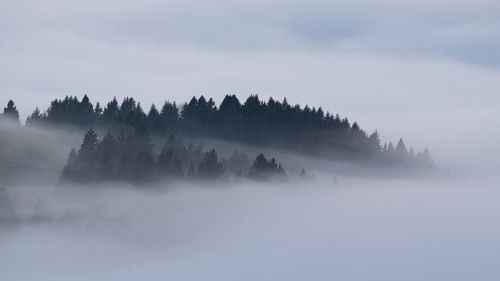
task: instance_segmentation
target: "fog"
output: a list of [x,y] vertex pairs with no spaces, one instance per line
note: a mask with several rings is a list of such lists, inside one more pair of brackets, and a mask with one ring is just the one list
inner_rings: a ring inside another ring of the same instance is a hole
[[500,193],[495,185],[481,185],[455,182],[371,181],[333,187],[330,183],[271,185],[241,182],[230,186],[180,185],[161,191],[139,191],[127,186],[83,187],[58,186],[59,192],[52,187],[25,187],[11,192],[11,197],[20,198],[18,213],[29,215],[34,202],[27,202],[30,196],[44,198],[50,205],[51,220],[29,223],[2,234],[0,262],[5,280],[166,280],[333,280],[470,280],[481,276],[481,280],[496,280],[500,275],[496,262],[500,248],[498,241],[500,230],[498,223]]
[[[404,178],[368,177],[360,170],[349,173],[335,168],[335,162],[325,169],[313,168],[317,180],[264,183],[244,180],[224,182],[164,182],[140,185],[117,183],[78,185],[58,183],[58,177],[70,147],[78,147],[83,132],[49,128],[39,129],[13,127],[4,124],[1,129],[3,155],[17,146],[19,158],[7,155],[1,159],[17,160],[21,168],[27,160],[45,163],[30,170],[4,173],[9,179],[0,193],[0,202],[10,201],[12,208],[8,213],[2,203],[2,219],[6,214],[16,219],[16,223],[3,224],[0,233],[0,270],[4,280],[166,280],[333,280],[470,280],[481,276],[481,280],[497,280],[500,276],[496,263],[500,247],[498,240],[500,229],[498,222],[500,193],[496,177],[483,177],[473,173],[466,175],[447,174],[439,177],[409,177]],[[276,155],[305,166],[326,166],[329,162],[274,151]],[[32,146],[47,151],[66,151],[58,154],[48,153],[39,159],[19,152]],[[207,144],[232,149],[228,143],[205,140]]]
[[81,143],[83,132],[75,129],[66,127],[56,128],[47,127],[37,128],[21,128],[18,123],[13,123],[8,120],[0,119],[0,175],[1,185],[44,184],[53,184],[58,181],[62,167],[63,167],[71,148],[77,148]]
[[38,106],[43,112],[54,98],[87,94],[93,103],[133,96],[145,109],[168,100],[183,103],[195,95],[211,96],[219,104],[225,94],[236,94],[241,100],[251,94],[315,106],[358,122],[366,132],[379,131],[383,142],[395,142],[401,137],[418,152],[428,146],[440,172],[436,175],[383,173],[379,170],[280,151],[210,139],[202,140],[206,148],[214,147],[225,157],[237,147],[252,155],[262,152],[284,162],[288,171],[304,168],[315,175],[315,181],[261,182],[234,180],[223,182],[161,182],[139,185],[117,183],[74,185],[58,182],[70,149],[80,146],[84,132],[70,128],[23,128],[0,119],[0,280],[10,280],[446,280],[500,280],[500,220],[500,177],[497,172],[500,165],[500,105],[499,2],[491,0],[391,1],[223,1],[63,1],[3,0],[0,12],[0,106],[13,98],[23,121]]

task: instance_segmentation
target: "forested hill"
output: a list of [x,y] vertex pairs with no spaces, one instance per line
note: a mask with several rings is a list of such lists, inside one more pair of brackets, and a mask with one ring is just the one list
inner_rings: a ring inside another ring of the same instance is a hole
[[[150,134],[167,136],[171,134],[198,137],[207,137],[238,142],[264,147],[277,148],[308,155],[359,162],[389,165],[429,166],[433,165],[427,150],[415,154],[412,149],[408,150],[401,138],[395,148],[392,143],[381,145],[377,131],[368,135],[356,122],[351,122],[345,117],[326,112],[321,108],[288,104],[286,98],[281,102],[271,98],[267,102],[261,101],[257,95],[251,95],[243,103],[234,95],[227,95],[218,107],[211,97],[208,101],[204,96],[194,97],[188,102],[180,106],[173,102],[166,101],[160,108],[152,105],[146,113],[139,102],[131,97],[125,98],[121,103],[115,98],[104,106],[99,103],[93,104],[86,94],[81,100],[70,96],[52,101],[48,109],[42,112],[37,108],[26,120],[26,127],[41,124],[60,125],[65,124],[79,127],[84,129],[97,128],[113,131],[146,129]],[[4,117],[19,118],[14,104],[11,100],[4,110]]]

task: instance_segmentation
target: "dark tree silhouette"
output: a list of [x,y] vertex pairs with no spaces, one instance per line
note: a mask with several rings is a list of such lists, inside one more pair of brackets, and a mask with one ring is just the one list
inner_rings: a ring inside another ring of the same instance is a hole
[[[179,109],[176,104],[166,101],[160,111],[153,104],[146,115],[140,104],[133,97],[126,97],[119,106],[116,98],[109,102],[103,110],[99,104],[94,107],[86,95],[80,101],[75,97],[66,97],[61,100],[55,99],[43,114],[37,109],[27,120],[28,125],[45,123],[56,124],[64,123],[86,129],[91,128],[130,132],[145,128],[153,135],[166,136],[173,134],[190,137],[207,137],[239,142],[269,148],[278,148],[302,154],[327,158],[362,162],[378,166],[382,164],[396,166],[425,166],[433,161],[422,161],[422,153],[410,154],[401,139],[395,149],[393,144],[381,148],[379,135],[376,131],[368,135],[356,122],[350,122],[347,118],[326,111],[322,108],[289,104],[286,98],[282,102],[270,97],[267,102],[261,101],[257,95],[251,95],[243,103],[234,95],[226,95],[218,108],[212,98],[193,97]],[[185,171],[191,163],[186,159],[197,153],[198,160],[192,160],[196,168],[202,157],[196,147],[187,145],[185,153],[175,150]]]
[[222,163],[218,161],[218,156],[214,149],[210,151],[206,152],[199,165],[197,172],[197,177],[205,179],[214,179],[221,178],[224,173],[224,168]]
[[161,152],[158,158],[158,163],[161,170],[167,175],[176,178],[184,178],[184,173],[181,162],[175,151],[172,147],[165,147]]
[[[214,149],[207,152],[202,152],[202,147],[189,144],[187,148],[182,141],[171,135],[157,157],[154,154],[151,138],[146,128],[142,127],[135,132],[127,135],[122,132],[117,138],[108,132],[100,141],[94,130],[90,129],[86,132],[79,150],[72,149],[61,175],[61,180],[81,182],[93,182],[114,180],[136,182],[154,181],[162,178],[173,179],[185,179],[184,166],[186,166],[188,178],[213,179],[221,178],[224,173],[224,167],[218,160],[217,154]],[[193,164],[199,162],[197,172]]]
[[161,115],[161,120],[164,128],[170,131],[175,131],[175,130],[179,123],[179,109],[178,109],[176,104],[175,103],[165,102],[161,110],[160,117]]
[[151,107],[149,112],[147,116],[147,124],[148,128],[152,131],[160,132],[163,130],[163,126],[161,116],[159,111],[157,110],[155,105],[153,104]]
[[256,179],[261,180],[267,180],[273,178],[284,178],[286,175],[284,170],[281,165],[277,163],[275,158],[271,158],[269,161],[261,152],[256,158],[252,165],[249,176]]
[[400,154],[400,155],[404,155],[408,154],[408,152],[404,143],[401,137],[396,147],[396,152]]
[[119,115],[120,114],[119,110],[118,102],[115,96],[112,101],[108,102],[107,106],[105,107],[101,116],[101,120],[100,120],[103,124],[108,125],[112,124],[118,121]]
[[9,100],[6,107],[4,108],[3,113],[3,117],[7,118],[5,119],[13,120],[17,122],[19,122],[19,113],[13,101],[11,100]]
[[28,117],[26,121],[26,125],[29,126],[38,125],[42,123],[42,120],[46,118],[46,116],[42,115],[38,107],[36,107],[32,114],[29,116]]

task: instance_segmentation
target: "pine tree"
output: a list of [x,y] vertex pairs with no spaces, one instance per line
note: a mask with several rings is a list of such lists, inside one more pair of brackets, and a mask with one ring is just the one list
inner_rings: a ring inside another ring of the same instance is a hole
[[210,178],[214,179],[223,177],[224,172],[224,168],[221,162],[218,161],[217,153],[216,153],[214,149],[210,151],[206,152],[198,167],[197,176],[200,178]]
[[112,101],[110,101],[104,109],[101,118],[101,122],[106,125],[108,125],[114,123],[118,121],[119,113],[119,108],[117,100],[115,96]]
[[103,111],[103,110],[99,102],[97,102],[95,107],[94,114],[94,122],[98,122],[100,119],[102,115]]
[[[97,135],[97,134],[94,130],[90,129],[89,129],[85,135],[79,151],[78,154],[78,160],[82,163],[86,165],[90,165],[94,164],[97,159],[96,150],[98,142]],[[87,170],[90,167],[86,167]]]
[[397,152],[401,155],[406,155],[408,152],[404,143],[402,139],[403,138],[400,138],[396,147],[396,152]]
[[158,164],[160,168],[167,176],[175,178],[184,178],[184,174],[181,162],[179,158],[172,147],[165,147],[161,152],[158,158]]
[[19,123],[19,113],[13,101],[11,100],[9,100],[6,107],[4,108],[3,113],[3,117],[8,118],[6,119],[17,121],[15,122]]
[[198,115],[197,113],[198,105],[198,101],[194,95],[193,97],[190,101],[190,102],[184,105],[181,113],[182,119],[187,120],[194,120],[196,119]]
[[75,166],[77,159],[77,153],[75,149],[73,148],[72,148],[69,155],[65,165],[63,169],[62,176],[62,178],[68,180],[75,179]]
[[29,116],[28,117],[26,121],[26,126],[31,126],[36,125],[41,123],[44,117],[41,113],[38,107],[36,107],[32,114]]
[[78,114],[78,121],[79,126],[84,127],[88,127],[94,125],[96,120],[96,117],[93,106],[89,99],[87,95],[84,95],[81,102],[80,103],[77,114]]
[[176,103],[165,102],[161,110],[160,116],[161,116],[162,123],[165,128],[169,130],[174,130],[178,124],[179,120],[179,110],[177,107]]
[[89,151],[94,150],[97,146],[97,134],[93,129],[89,129],[84,136],[83,142],[80,148],[80,150],[86,151],[87,150]]
[[421,152],[417,153],[416,157],[420,163],[421,164],[428,167],[435,167],[435,166],[430,155],[428,148],[425,148],[423,152]]
[[162,126],[162,121],[161,116],[157,109],[156,110],[156,106],[153,104],[151,107],[149,112],[147,116],[147,119],[148,129],[149,127],[151,131],[155,132],[159,132],[163,129]]
[[274,178],[272,177],[282,178],[286,176],[286,173],[280,163],[279,165],[274,157],[269,160],[261,153],[256,158],[252,165],[249,176],[255,179],[262,180],[268,180]]
[[381,151],[380,143],[380,139],[377,131],[374,131],[369,137],[368,142],[370,153],[377,153]]

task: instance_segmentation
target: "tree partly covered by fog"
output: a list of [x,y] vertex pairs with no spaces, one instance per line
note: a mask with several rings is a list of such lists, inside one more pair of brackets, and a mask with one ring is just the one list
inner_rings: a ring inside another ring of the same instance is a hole
[[4,113],[0,116],[6,119],[12,120],[19,123],[19,112],[16,107],[13,101],[11,100],[9,100],[6,107],[4,108],[3,112]]
[[278,164],[275,158],[267,159],[263,154],[259,154],[256,158],[252,165],[250,172],[250,177],[260,180],[267,180],[273,178],[285,178],[286,174],[281,164]]
[[251,164],[247,154],[244,153],[239,151],[235,150],[227,160],[226,159],[222,159],[224,167],[226,167],[227,172],[234,175],[239,176],[247,175],[249,173]]
[[218,159],[217,152],[216,154],[215,148],[211,150],[206,152],[203,157],[199,165],[197,175],[200,179],[207,178],[221,178],[224,174],[225,170],[222,163]]
[[38,108],[27,119],[27,125],[36,124],[66,124],[84,128],[98,128],[117,131],[134,131],[144,127],[154,135],[165,136],[172,134],[194,137],[209,137],[272,148],[278,148],[309,155],[335,159],[355,161],[379,165],[408,166],[433,166],[426,152],[416,154],[400,144],[396,148],[391,144],[382,146],[377,131],[368,134],[356,123],[319,108],[289,104],[286,98],[280,101],[271,98],[267,101],[261,101],[257,95],[251,95],[243,103],[234,95],[226,95],[218,107],[212,98],[207,100],[204,96],[194,97],[188,102],[179,107],[174,103],[166,101],[160,109],[153,104],[146,114],[140,103],[131,97],[127,97],[120,104],[115,97],[102,108],[99,103],[94,106],[86,95],[80,100],[76,97],[67,97],[52,101],[50,107],[42,114]]
[[[204,151],[201,145],[185,144],[173,135],[169,136],[158,155],[154,153],[154,146],[147,129],[141,128],[130,134],[120,133],[117,137],[108,132],[103,138],[99,139],[97,133],[91,129],[86,132],[79,150],[71,149],[61,176],[62,180],[78,182],[125,181],[134,182],[151,181],[163,179],[172,179],[179,180],[186,179],[193,180],[222,179],[225,175],[246,176],[243,159],[249,159],[244,153],[235,152],[229,160],[220,160],[215,149]],[[270,167],[277,164],[274,157],[264,169],[258,165],[253,168],[256,172],[252,172],[252,177],[260,177],[260,173],[275,173]],[[226,170],[224,163],[237,165]],[[284,175],[283,167],[275,167],[280,169],[278,174]]]

